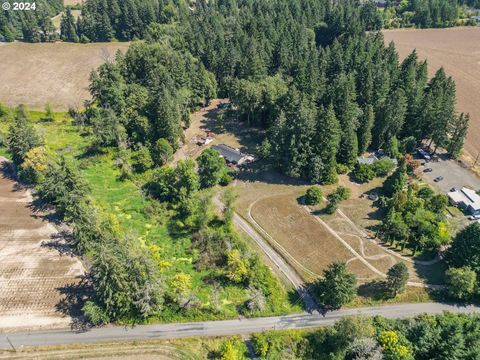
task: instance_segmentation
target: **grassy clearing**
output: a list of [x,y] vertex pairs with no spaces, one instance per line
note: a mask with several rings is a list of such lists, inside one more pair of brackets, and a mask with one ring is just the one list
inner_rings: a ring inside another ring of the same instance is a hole
[[[112,149],[103,154],[89,155],[86,150],[90,137],[74,126],[66,113],[57,113],[53,122],[42,121],[43,113],[33,111],[31,118],[50,151],[78,161],[79,170],[89,186],[93,203],[109,217],[132,242],[133,246],[147,246],[159,257],[159,263],[165,276],[165,286],[169,287],[169,278],[180,272],[191,275],[191,289],[193,296],[197,299],[198,307],[179,312],[166,309],[160,318],[151,321],[172,321],[218,319],[236,317],[249,296],[243,285],[236,285],[226,280],[220,269],[195,270],[194,264],[199,255],[191,245],[191,235],[171,231],[169,226],[171,214],[163,205],[150,199],[143,194],[140,186],[145,180],[140,176],[131,180],[119,181],[120,172],[115,164],[116,152]],[[254,315],[270,315],[301,311],[300,305],[292,303],[287,289],[279,287],[278,308]],[[220,306],[213,311],[212,297],[218,295]],[[0,122],[0,129],[5,134],[8,128],[8,122]],[[6,153],[6,149],[0,147],[0,154]],[[214,286],[217,282],[221,287]]]
[[407,287],[404,293],[398,294],[395,298],[387,299],[380,297],[381,292],[371,284],[366,284],[360,287],[358,291],[358,296],[350,303],[345,306],[348,308],[352,308],[373,306],[404,303],[418,303],[435,301],[438,298],[439,294],[424,288],[418,287]]

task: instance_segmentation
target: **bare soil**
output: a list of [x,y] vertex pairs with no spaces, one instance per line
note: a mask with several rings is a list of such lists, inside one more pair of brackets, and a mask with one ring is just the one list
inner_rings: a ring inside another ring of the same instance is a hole
[[[229,99],[213,99],[208,106],[193,113],[190,118],[191,125],[183,133],[184,143],[175,153],[173,161],[174,163],[180,160],[191,159],[195,159],[206,149],[217,144],[224,144],[246,153],[250,153],[254,151],[259,142],[258,131],[249,127],[238,119],[235,114],[226,110],[219,110],[218,105],[223,103],[227,103]],[[208,134],[213,135],[213,141],[206,145],[198,146],[197,141],[202,138],[206,138]],[[222,112],[224,120],[220,123],[217,119]]]
[[58,236],[58,232],[52,224],[43,220],[41,213],[35,213],[32,209],[30,192],[20,187],[11,178],[7,163],[0,157],[0,298],[0,331],[65,327],[71,323],[70,311],[72,310],[67,299],[71,292],[76,289],[81,277],[85,271],[81,261],[67,253],[62,255],[60,251],[69,250]]
[[465,146],[466,154],[471,162],[480,152],[480,144],[477,140],[480,136],[480,92],[480,27],[459,27],[461,28],[404,30],[392,30],[384,31],[385,40],[388,44],[393,40],[402,60],[405,57],[416,48],[420,58],[428,60],[430,77],[443,65],[446,72],[454,78],[457,86],[458,111],[470,113],[471,117],[470,127]]
[[1,65],[0,74],[0,102],[11,106],[15,106],[22,103],[35,110],[42,110],[46,103],[50,103],[56,111],[65,111],[70,106],[81,107],[84,101],[91,98],[88,89],[90,73],[104,62],[114,57],[117,50],[126,51],[130,43],[121,43],[117,42],[88,44],[54,43],[31,44],[27,43],[16,42],[0,44],[0,61]]

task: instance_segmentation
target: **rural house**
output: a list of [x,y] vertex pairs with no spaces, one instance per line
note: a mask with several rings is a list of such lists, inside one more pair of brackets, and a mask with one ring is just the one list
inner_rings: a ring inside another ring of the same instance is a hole
[[464,187],[460,190],[455,190],[448,193],[448,197],[451,204],[459,207],[467,212],[472,215],[480,215],[480,196],[473,190]]
[[223,144],[218,145],[211,146],[214,150],[218,151],[228,164],[240,165],[254,161],[254,157],[250,155],[242,154],[239,150],[235,149]]
[[374,154],[370,154],[370,155],[366,157],[362,156],[357,158],[358,163],[361,164],[372,165],[376,162],[384,159],[388,160],[394,164],[394,165],[398,165],[398,163],[397,159],[391,158],[387,156],[384,156],[378,157]]

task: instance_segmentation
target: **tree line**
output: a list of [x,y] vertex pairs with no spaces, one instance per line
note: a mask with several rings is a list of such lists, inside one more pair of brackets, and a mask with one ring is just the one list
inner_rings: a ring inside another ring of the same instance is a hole
[[[5,11],[0,13],[0,35],[8,41],[19,39],[32,42],[55,40],[58,36],[51,22],[51,18],[64,10],[61,21],[60,36],[62,40],[74,42],[91,42],[119,40],[125,41],[145,38],[148,34],[148,27],[154,24],[170,24],[179,23],[188,30],[189,36],[194,35],[195,27],[218,26],[218,19],[209,19],[207,25],[199,23],[195,13],[205,11],[220,10],[226,18],[233,15],[247,16],[246,20],[251,22],[249,15],[253,12],[263,20],[270,24],[272,14],[279,14],[286,10],[297,19],[286,19],[272,15],[282,22],[293,20],[301,21],[302,26],[306,23],[310,29],[314,31],[325,26],[331,15],[328,10],[339,5],[345,9],[355,7],[359,10],[341,11],[341,16],[348,22],[355,22],[354,18],[358,17],[370,29],[413,26],[423,28],[454,26],[461,23],[462,15],[460,5],[478,8],[478,1],[468,0],[459,2],[455,1],[427,0],[387,1],[385,9],[377,9],[377,4],[372,1],[364,2],[347,0],[331,4],[327,2],[302,1],[287,7],[280,1],[267,1],[255,4],[251,2],[223,1],[213,4],[205,0],[193,2],[175,0],[86,0],[81,7],[81,17],[74,18],[71,5],[64,8],[61,0],[39,0],[37,4],[39,11],[29,12],[9,12]],[[229,45],[241,51],[238,41],[243,43],[244,39],[239,37],[228,39]],[[338,23],[325,36],[329,37],[344,24]],[[250,51],[259,47],[260,43],[249,44]],[[222,55],[234,57],[244,51]],[[271,31],[268,25],[262,25],[262,31]],[[239,24],[228,24],[237,28]]]
[[462,4],[478,8],[478,4],[473,1],[439,0],[412,0],[400,1],[387,0],[385,8],[383,12],[384,23],[386,28],[405,27],[430,28],[439,28],[450,27],[464,24],[465,16],[462,12],[461,6]]
[[[63,0],[27,0],[24,2],[36,4],[36,9],[29,11],[0,10],[0,39],[7,41],[13,41],[17,39],[22,39],[29,42],[41,42],[55,40],[58,36],[52,23],[51,18],[55,16],[61,12],[63,8]],[[8,2],[13,5],[13,0]]]

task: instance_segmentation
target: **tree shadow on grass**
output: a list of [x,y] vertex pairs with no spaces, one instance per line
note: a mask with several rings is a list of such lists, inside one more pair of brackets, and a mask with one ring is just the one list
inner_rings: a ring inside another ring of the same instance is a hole
[[362,297],[371,299],[376,301],[385,300],[390,298],[387,290],[386,289],[386,285],[385,281],[374,280],[370,282],[366,283],[360,285],[357,290],[357,294]]
[[296,185],[300,186],[305,185],[311,185],[311,183],[307,181],[299,179],[292,178],[287,176],[283,174],[265,160],[259,160],[239,168],[235,176],[236,179],[247,182],[260,182],[268,184],[285,185]]

